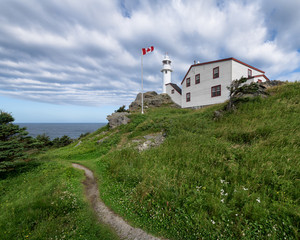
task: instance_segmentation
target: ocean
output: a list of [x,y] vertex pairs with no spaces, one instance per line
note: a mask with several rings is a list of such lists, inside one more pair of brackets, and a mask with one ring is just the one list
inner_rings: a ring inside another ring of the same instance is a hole
[[29,136],[35,137],[38,135],[45,134],[50,137],[51,141],[55,138],[59,137],[59,138],[65,135],[69,136],[71,139],[75,139],[79,137],[80,135],[88,132],[91,133],[107,124],[105,123],[15,123],[21,127],[26,127],[29,134]]

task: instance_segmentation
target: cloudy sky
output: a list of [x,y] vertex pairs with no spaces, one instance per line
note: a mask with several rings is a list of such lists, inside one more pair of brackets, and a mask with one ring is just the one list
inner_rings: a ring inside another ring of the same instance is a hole
[[268,78],[293,81],[300,80],[300,0],[294,0],[139,0],[25,0],[0,0],[0,109],[12,113],[17,122],[106,122],[106,116],[122,105],[129,105],[141,89],[141,48],[154,45],[155,49],[153,53],[144,56],[144,90],[162,91],[161,62],[164,54],[168,52],[174,69],[172,81],[179,84],[191,64],[196,60],[201,62],[233,57],[265,71]]

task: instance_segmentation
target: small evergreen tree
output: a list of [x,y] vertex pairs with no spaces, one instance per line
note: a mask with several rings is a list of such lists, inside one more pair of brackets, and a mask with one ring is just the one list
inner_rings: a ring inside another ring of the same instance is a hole
[[17,125],[13,124],[14,120],[11,114],[5,112],[0,110],[0,171],[6,171],[11,168],[15,165],[16,160],[24,159],[26,157],[25,152],[26,149],[30,148],[33,143],[32,138],[27,136],[28,134],[25,128],[21,128]]
[[36,137],[37,143],[39,148],[48,147],[52,146],[53,145],[51,140],[50,139],[49,135],[48,137],[45,133],[41,135],[39,135]]
[[65,135],[60,138],[58,137],[54,139],[53,138],[52,144],[53,142],[53,146],[57,148],[66,146],[72,143],[73,141],[69,136]]
[[120,109],[114,111],[116,112],[114,113],[119,112],[130,112],[124,108],[126,108],[126,106],[124,105],[118,108]]
[[247,95],[257,96],[262,95],[268,95],[265,91],[266,88],[260,84],[253,82],[249,84],[245,83],[249,80],[248,79],[244,77],[242,77],[238,80],[233,80],[230,86],[226,88],[230,91],[229,97],[229,101],[227,105],[225,110],[235,110],[236,108],[236,104],[241,101],[243,101],[244,97]]
[[249,83],[251,84],[247,84],[248,79],[244,77],[242,77],[239,79],[233,80],[230,85],[230,86],[226,88],[229,90],[229,100],[228,102],[222,110],[215,110],[213,118],[214,120],[218,120],[223,116],[225,111],[235,111],[237,108],[238,103],[245,102],[249,100],[249,97],[268,95],[266,91],[266,87],[261,84],[254,82]]

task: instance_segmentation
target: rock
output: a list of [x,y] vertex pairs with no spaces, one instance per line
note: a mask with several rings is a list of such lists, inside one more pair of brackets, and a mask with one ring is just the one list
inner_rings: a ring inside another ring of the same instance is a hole
[[144,136],[144,139],[146,139],[146,141],[137,146],[137,149],[140,151],[138,152],[144,151],[153,147],[156,147],[160,145],[164,142],[165,138],[164,134],[162,132],[158,132],[160,133],[152,134]]
[[214,120],[218,120],[224,115],[224,111],[220,110],[218,110],[214,111],[213,121]]
[[117,113],[112,113],[112,114],[107,116],[107,120],[109,121],[109,127],[112,129],[121,125],[126,124],[130,122],[130,120],[127,115],[129,115],[129,113],[127,112],[115,112]]
[[[154,91],[150,91],[152,92],[147,92],[143,94],[144,104],[144,108],[146,109],[150,107],[159,107],[163,105],[169,105],[172,107],[179,107],[178,105],[174,103],[168,94],[158,94]],[[137,111],[141,108],[142,104],[141,102],[141,98],[142,94],[140,93],[139,93],[136,98],[129,106],[129,110],[130,112]]]
[[267,81],[259,84],[265,86],[267,88],[269,88],[275,86],[281,85],[286,83],[286,82],[278,80],[270,80],[272,81]]
[[83,142],[80,140],[75,147],[75,148],[79,146],[79,145]]
[[101,144],[103,142],[107,139],[108,139],[109,136],[107,136],[97,141],[98,144]]

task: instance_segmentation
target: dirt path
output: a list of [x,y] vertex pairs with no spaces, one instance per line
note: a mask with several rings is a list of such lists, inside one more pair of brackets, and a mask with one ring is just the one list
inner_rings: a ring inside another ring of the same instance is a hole
[[118,236],[122,239],[145,240],[161,240],[148,234],[141,229],[132,227],[119,216],[113,212],[101,201],[99,197],[99,193],[97,183],[91,170],[81,165],[73,163],[72,166],[78,169],[84,170],[86,178],[83,183],[85,186],[85,193],[100,221],[110,226],[117,232]]

